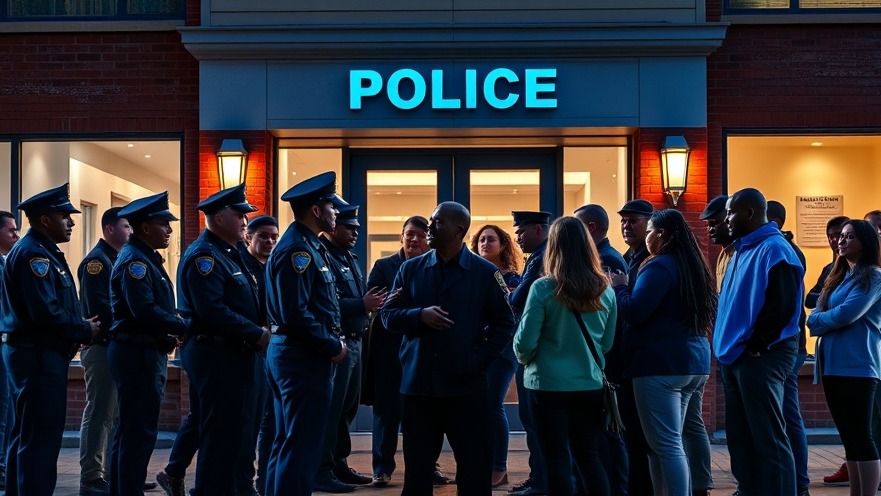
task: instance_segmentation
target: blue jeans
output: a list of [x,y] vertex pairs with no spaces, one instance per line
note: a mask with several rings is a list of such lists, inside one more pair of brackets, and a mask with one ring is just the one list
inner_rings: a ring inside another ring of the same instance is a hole
[[732,472],[737,480],[739,488],[745,496],[791,496],[796,494],[795,463],[786,430],[783,412],[784,382],[793,368],[798,347],[797,336],[793,336],[754,358],[746,352],[733,363],[721,366],[725,397],[726,425]]
[[691,491],[691,486],[689,465],[683,445],[683,427],[690,399],[695,392],[703,388],[708,376],[704,375],[639,376],[633,379],[634,396],[642,427],[649,447],[649,468],[656,493],[666,496],[688,496]]
[[804,422],[800,412],[798,390],[798,374],[806,358],[806,354],[799,353],[796,357],[795,363],[784,384],[783,414],[786,425],[786,433],[789,438],[794,459],[796,472],[796,482],[798,488],[807,488],[810,482],[807,470],[808,466],[808,450]]
[[693,490],[713,489],[714,485],[711,474],[711,458],[709,438],[702,416],[702,400],[705,386],[701,386],[692,395],[689,401],[685,416],[682,434],[683,445],[688,460],[691,476]]
[[502,357],[498,357],[490,365],[487,372],[488,379],[489,407],[492,437],[492,445],[493,471],[502,472],[507,471],[507,461],[509,434],[509,425],[505,410],[504,401],[508,390],[517,368],[517,363]]

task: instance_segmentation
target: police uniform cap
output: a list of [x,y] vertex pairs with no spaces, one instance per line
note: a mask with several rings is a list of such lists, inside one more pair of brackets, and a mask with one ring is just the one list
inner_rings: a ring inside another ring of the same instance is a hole
[[39,193],[23,201],[18,205],[18,209],[24,211],[27,216],[39,215],[51,212],[82,213],[70,203],[69,188],[69,183],[65,183],[64,185]]
[[540,211],[512,211],[512,215],[514,219],[514,227],[518,227],[522,225],[532,224],[543,225],[549,225],[552,213]]
[[651,216],[654,212],[654,207],[649,201],[642,199],[636,199],[626,202],[625,204],[618,212],[618,214],[633,213],[647,216]]
[[203,212],[207,215],[212,215],[228,207],[243,213],[250,213],[259,209],[248,203],[245,193],[245,184],[239,184],[239,185],[224,189],[214,194],[203,200],[197,205],[197,209]]
[[307,179],[299,183],[288,190],[281,196],[281,200],[288,202],[293,206],[311,205],[323,200],[334,202],[335,207],[340,208],[336,200],[341,200],[335,195],[336,187],[336,172],[329,171]]
[[700,220],[706,220],[717,217],[721,212],[725,211],[728,198],[728,195],[721,195],[714,198],[708,202],[704,210],[699,217]]
[[250,230],[255,230],[261,227],[265,226],[269,226],[278,227],[278,222],[274,217],[267,215],[262,215],[251,219],[246,227]]
[[359,205],[348,205],[338,209],[338,214],[336,218],[336,223],[340,223],[349,225],[357,227],[361,227],[358,219]]
[[180,220],[169,211],[168,191],[134,200],[122,208],[119,212],[119,217],[125,218],[131,223],[140,222],[156,218],[172,221]]

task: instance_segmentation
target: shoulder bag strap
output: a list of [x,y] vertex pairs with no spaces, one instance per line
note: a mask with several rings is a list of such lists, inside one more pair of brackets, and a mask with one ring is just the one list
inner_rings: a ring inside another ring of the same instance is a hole
[[593,341],[588,332],[585,324],[580,313],[576,310],[572,308],[572,313],[574,314],[575,318],[579,325],[584,338],[587,343],[593,357],[598,367],[600,367],[603,376],[605,379],[605,374],[603,369],[600,365],[600,361],[598,352]]

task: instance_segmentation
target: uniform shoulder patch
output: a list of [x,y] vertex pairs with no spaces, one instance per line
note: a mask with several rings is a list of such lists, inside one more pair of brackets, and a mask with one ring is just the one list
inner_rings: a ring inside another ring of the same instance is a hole
[[311,256],[308,252],[304,251],[299,251],[295,252],[291,255],[292,262],[295,270],[299,275],[305,272],[312,260]]
[[505,293],[509,292],[508,286],[504,279],[504,278],[500,271],[496,270],[494,274],[496,281]]
[[203,256],[195,259],[195,264],[198,271],[201,275],[205,276],[211,273],[214,267],[215,261],[213,257],[209,256]]
[[87,273],[91,275],[98,275],[102,271],[104,267],[102,262],[98,260],[93,260],[88,262],[85,268]]
[[48,274],[51,263],[48,258],[38,257],[34,257],[29,262],[31,269],[34,274],[39,277],[44,277]]
[[138,261],[134,261],[129,264],[128,269],[129,274],[135,279],[143,279],[146,275],[147,271],[147,267],[145,263]]

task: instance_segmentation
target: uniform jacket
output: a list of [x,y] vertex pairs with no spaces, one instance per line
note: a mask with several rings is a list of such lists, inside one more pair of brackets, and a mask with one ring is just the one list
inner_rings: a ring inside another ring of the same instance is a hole
[[807,323],[813,336],[819,336],[815,379],[820,375],[876,378],[881,380],[881,270],[876,267],[872,275],[870,288],[865,288],[849,273],[837,287],[830,292],[827,305],[829,309],[824,311],[815,310],[808,318]]
[[186,323],[188,336],[211,335],[243,340],[249,343],[256,343],[262,335],[264,329],[257,323],[262,320],[256,279],[246,266],[238,250],[222,240],[206,228],[186,251],[178,268],[178,311]]
[[[514,317],[505,297],[505,282],[495,266],[469,250],[463,244],[459,254],[446,264],[436,254],[436,250],[404,262],[395,278],[394,289],[402,288],[402,293],[384,306],[380,313],[384,324],[389,331],[404,334],[400,355],[403,371],[403,378],[400,390],[402,394],[442,397],[466,394],[487,388],[486,370],[492,360],[496,359],[510,343],[514,332]],[[439,306],[448,313],[454,325],[442,331],[431,329],[421,323],[420,317],[423,307]]]
[[315,234],[306,226],[294,220],[279,241],[266,263],[267,306],[269,323],[273,326],[273,332],[288,336],[291,343],[297,344],[329,359],[339,354],[342,348],[338,334],[340,327],[340,313],[334,277],[326,262],[326,249]]
[[90,318],[97,315],[100,323],[100,330],[98,335],[93,339],[91,344],[106,344],[109,338],[108,333],[113,321],[110,300],[110,274],[119,252],[101,238],[96,245],[81,262],[77,271],[77,276],[80,283],[80,297],[82,305],[82,314],[84,318]]
[[245,265],[254,277],[257,282],[259,306],[261,319],[258,323],[262,326],[267,324],[266,315],[266,296],[265,269],[264,264],[250,253],[247,246],[244,242],[240,242],[237,246],[239,252]]
[[547,243],[544,240],[528,258],[525,265],[523,274],[519,285],[509,297],[510,304],[515,314],[519,318],[525,307],[531,285],[537,280],[544,275],[543,259]]
[[91,326],[83,320],[81,309],[73,277],[64,255],[54,242],[38,231],[32,229],[18,241],[8,253],[2,279],[2,306],[2,320],[0,328],[21,337],[31,338],[37,341],[88,343],[91,338]]
[[368,321],[368,315],[364,307],[363,297],[365,293],[365,284],[363,276],[357,262],[357,257],[348,250],[342,249],[336,246],[327,238],[322,237],[320,240],[327,250],[329,255],[330,267],[334,274],[341,315],[341,325],[343,333],[347,338],[358,339],[364,335]]
[[151,336],[168,345],[174,342],[168,335],[183,336],[185,328],[184,322],[177,314],[172,283],[162,264],[161,254],[133,235],[121,250],[111,273],[111,305],[114,319],[111,328],[111,335],[126,333]]

